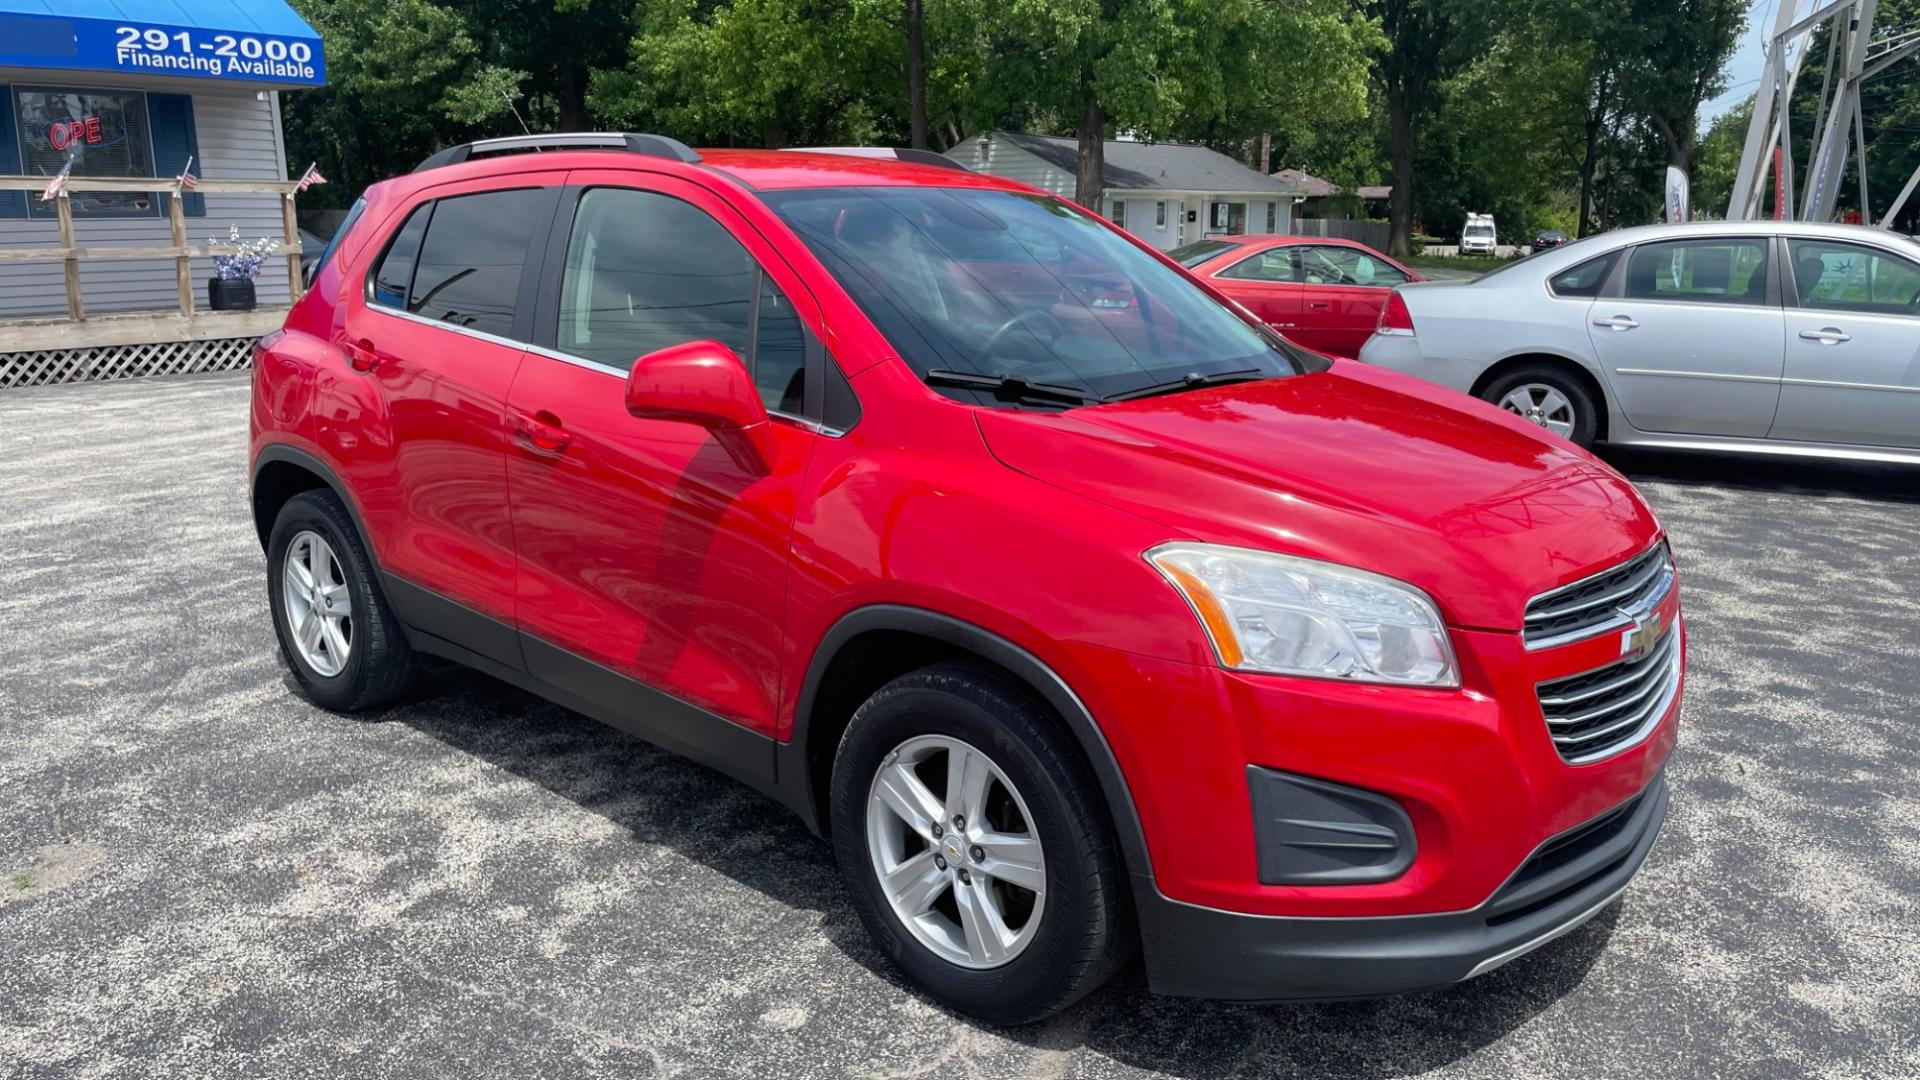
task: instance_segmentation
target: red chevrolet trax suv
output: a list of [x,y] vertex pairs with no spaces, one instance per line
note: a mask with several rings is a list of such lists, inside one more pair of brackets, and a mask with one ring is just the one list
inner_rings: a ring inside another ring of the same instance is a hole
[[1099,986],[1140,948],[1156,991],[1237,999],[1337,998],[1436,987],[1482,974],[1578,926],[1618,896],[1647,855],[1668,807],[1661,766],[1674,745],[1685,649],[1673,566],[1658,522],[1625,479],[1581,450],[1493,407],[1420,381],[1301,351],[1153,250],[1073,204],[912,151],[694,151],[657,135],[567,135],[463,144],[365,192],[316,269],[309,291],[254,355],[251,504],[267,561],[272,618],[295,681],[320,706],[354,712],[394,701],[428,654],[466,664],[739,777],[831,837],[853,904],[884,955],[940,1002],[998,1023],[1042,1018]]

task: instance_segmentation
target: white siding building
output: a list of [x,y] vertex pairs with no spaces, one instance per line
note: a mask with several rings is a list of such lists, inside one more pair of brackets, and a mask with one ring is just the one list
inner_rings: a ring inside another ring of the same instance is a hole
[[[283,0],[88,0],[0,0],[0,387],[245,365],[251,340],[277,324],[298,290],[290,164],[281,131],[280,90],[325,85],[324,42]],[[261,265],[249,307],[244,284],[223,283],[217,311],[208,282],[233,226],[243,241],[270,239],[281,247]]]
[[[195,157],[194,173],[206,178],[284,181],[289,174],[276,90],[107,74],[63,75],[51,84],[49,73],[0,68],[0,108],[11,122],[0,120],[0,157],[0,174],[22,172],[20,154],[41,133],[20,130],[23,105],[30,117],[37,111],[31,101],[51,90],[82,105],[108,102],[153,114],[144,125],[148,138],[138,152],[150,156],[176,142]],[[175,273],[170,258],[89,263],[81,277],[86,311],[93,313],[165,309],[175,305]],[[110,196],[96,204],[80,196],[74,212],[74,239],[81,246],[166,246],[171,239],[161,190],[147,197]],[[281,237],[281,197],[272,194],[198,193],[185,197],[190,242],[202,243],[214,236],[225,240],[230,226],[238,225],[244,238]],[[64,269],[59,261],[0,261],[0,319],[65,312]],[[0,249],[59,246],[53,213],[31,193],[0,193]],[[284,259],[269,259],[256,284],[260,306],[286,305],[289,301],[288,268]],[[214,273],[211,259],[195,259],[192,274],[198,289]]]
[[[1302,194],[1298,187],[1265,175],[1209,148],[1186,144],[1108,140],[1104,145],[1106,187],[1099,211],[1141,239],[1165,251],[1210,236],[1244,234],[1284,234],[1290,231],[1295,207]],[[946,153],[976,171],[1021,182],[1071,199],[1076,189],[1077,147],[1075,139],[997,131],[964,140]]]

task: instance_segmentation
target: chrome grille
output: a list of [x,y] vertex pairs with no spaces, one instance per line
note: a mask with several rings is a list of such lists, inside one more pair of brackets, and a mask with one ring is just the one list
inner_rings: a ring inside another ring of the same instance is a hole
[[1529,601],[1524,616],[1523,639],[1528,649],[1539,649],[1590,637],[1614,628],[1631,625],[1636,619],[1626,612],[1652,610],[1671,586],[1673,576],[1666,543],[1662,541],[1646,552],[1611,569],[1542,594]]
[[1538,699],[1547,727],[1560,756],[1570,764],[1585,764],[1621,751],[1641,742],[1665,714],[1678,689],[1680,632],[1677,626],[1671,627],[1647,653],[1564,679],[1541,683],[1537,687]]

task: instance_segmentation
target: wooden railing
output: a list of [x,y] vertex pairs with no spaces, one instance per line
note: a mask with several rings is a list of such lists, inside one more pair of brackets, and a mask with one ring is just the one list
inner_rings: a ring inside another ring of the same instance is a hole
[[[64,263],[66,300],[69,319],[77,322],[86,319],[80,279],[80,263],[92,261],[174,258],[179,312],[192,317],[195,307],[190,259],[241,251],[237,245],[222,243],[188,244],[183,200],[176,194],[167,201],[172,244],[161,246],[98,245],[82,247],[76,243],[70,200],[62,196],[52,200],[57,218],[58,247],[0,248],[0,263],[24,261],[60,261]],[[278,253],[287,259],[290,295],[297,299],[302,289],[300,258],[301,250],[293,199],[287,198],[298,186],[292,181],[200,179],[192,194],[271,194],[281,197],[283,235]],[[71,177],[66,185],[68,191],[123,193],[173,193],[173,181],[168,178],[121,178]],[[27,191],[29,200],[37,200],[48,184],[48,178],[0,174],[0,191]]]

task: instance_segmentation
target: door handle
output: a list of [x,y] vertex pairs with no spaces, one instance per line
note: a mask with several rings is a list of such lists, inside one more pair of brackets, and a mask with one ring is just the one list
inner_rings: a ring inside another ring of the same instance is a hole
[[542,411],[534,415],[517,414],[514,418],[515,432],[537,449],[551,453],[560,453],[565,451],[571,441],[572,435],[562,427],[558,417],[549,412]]
[[1325,310],[1331,307],[1330,301],[1310,301],[1307,305],[1308,308],[1314,310]]
[[370,373],[378,366],[379,358],[372,342],[366,339],[362,339],[356,342],[347,342],[343,348],[352,370],[362,373]]
[[1847,342],[1851,340],[1850,336],[1834,326],[1818,330],[1803,330],[1799,332],[1799,337],[1806,340],[1817,342],[1822,345],[1834,345]]
[[1623,315],[1617,315],[1607,319],[1594,320],[1594,325],[1600,327],[1609,329],[1616,332],[1624,332],[1638,327],[1638,322],[1629,316]]

